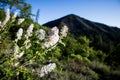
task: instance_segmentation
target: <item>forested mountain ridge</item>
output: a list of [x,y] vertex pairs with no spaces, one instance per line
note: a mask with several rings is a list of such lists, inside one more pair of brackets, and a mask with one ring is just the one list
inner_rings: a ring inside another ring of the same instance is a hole
[[96,43],[91,45],[95,46],[97,48],[98,45],[100,47],[97,49],[101,49],[106,52],[110,51],[110,49],[108,49],[110,44],[116,45],[116,44],[120,43],[120,29],[116,27],[109,26],[101,23],[95,22],[85,19],[73,14],[69,14],[71,15],[68,15],[50,22],[43,24],[43,26],[51,27],[55,26],[59,26],[58,27],[60,30],[63,24],[64,26],[64,24],[68,26],[69,30],[70,34],[71,32],[71,35],[75,36],[73,37],[76,38],[80,36],[86,36],[93,42],[91,43]]
[[94,35],[93,36],[96,34],[104,36],[103,37],[105,36],[109,39],[113,41],[120,40],[120,29],[116,27],[109,26],[104,24],[95,22],[85,19],[73,14],[71,14],[66,16],[65,16],[56,20],[48,22],[48,23],[43,24],[43,26],[51,27],[56,26],[58,26],[58,28],[61,28],[62,25],[66,24],[69,28],[70,33],[72,33],[76,36],[85,35],[90,37],[90,35]]

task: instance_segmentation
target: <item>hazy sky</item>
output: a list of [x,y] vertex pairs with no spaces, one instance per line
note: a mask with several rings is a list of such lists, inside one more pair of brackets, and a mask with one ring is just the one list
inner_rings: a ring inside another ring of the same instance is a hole
[[62,17],[69,14],[75,14],[79,16],[87,19],[90,20],[97,22],[103,23],[111,26],[115,26],[120,27],[120,0],[28,0],[26,1],[32,5],[32,13],[36,14],[37,10],[40,9],[40,14],[39,23],[42,24],[52,20],[54,20],[58,18]]

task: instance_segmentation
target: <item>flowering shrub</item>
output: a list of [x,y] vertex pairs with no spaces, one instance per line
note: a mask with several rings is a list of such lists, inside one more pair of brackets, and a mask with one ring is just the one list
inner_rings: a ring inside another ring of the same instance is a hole
[[18,18],[18,25],[20,25],[25,19],[24,18],[20,18],[19,20]]
[[50,72],[52,72],[52,69],[53,71],[56,67],[56,64],[55,63],[51,63],[47,65],[45,65],[41,68],[40,69],[38,68],[35,70],[33,71],[36,71],[39,75],[39,77],[43,77]]
[[42,48],[48,48],[54,46],[59,40],[59,34],[58,36],[59,31],[57,27],[53,27],[49,33],[49,35],[45,42],[43,44],[42,42],[42,46],[41,44]]
[[65,24],[61,30],[60,35],[61,33],[61,39],[67,36],[68,28]]
[[46,32],[42,29],[40,29],[36,31],[36,35],[39,40],[41,40],[45,39]]
[[20,28],[17,33],[17,38],[18,40],[21,39],[23,33],[23,29],[21,28]]
[[7,9],[5,20],[1,23],[0,28],[3,29],[5,25],[6,25],[10,18],[10,9]]
[[[27,30],[23,27],[20,26],[25,19],[24,18],[16,19],[17,15],[17,11],[12,17],[10,17],[10,13],[9,8],[7,11],[5,20],[2,23],[1,21],[0,28],[1,28],[0,35],[4,35],[0,37],[2,37],[7,34],[12,35],[10,34],[9,33],[9,29],[14,27],[12,26],[14,26],[18,27],[18,31],[16,33],[16,38],[15,40],[11,40],[10,38],[12,46],[8,48],[12,50],[11,53],[6,54],[5,52],[4,55],[6,55],[2,57],[5,58],[5,61],[2,61],[0,67],[0,79],[23,79],[29,79],[32,73],[40,73],[36,75],[40,76],[38,77],[42,77],[46,74],[47,74],[52,71],[56,68],[56,63],[49,63],[45,65],[42,64],[49,60],[47,55],[48,49],[49,47],[49,51],[56,47],[59,42],[59,40],[66,36],[67,34],[67,30],[65,26],[60,33],[61,33],[61,36],[59,36],[59,29],[57,27],[53,27],[48,34],[48,37],[45,30],[40,28],[36,30],[33,29],[37,27],[32,22],[30,25],[27,29]],[[35,64],[35,63],[40,65],[37,71],[32,71],[35,69],[31,66]],[[20,77],[18,76],[22,74],[22,77]],[[18,22],[17,24],[13,22]],[[63,36],[62,37],[62,38],[59,37]],[[4,57],[7,56],[6,58]],[[1,54],[0,56],[1,58]],[[7,25],[8,24],[10,25]]]

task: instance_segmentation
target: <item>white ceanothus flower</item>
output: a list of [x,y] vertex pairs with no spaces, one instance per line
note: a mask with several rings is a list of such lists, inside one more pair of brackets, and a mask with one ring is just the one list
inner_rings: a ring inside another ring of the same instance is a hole
[[5,24],[6,25],[10,18],[10,9],[7,9],[5,20],[1,23],[0,27],[3,28],[4,28]]
[[13,53],[16,54],[17,54],[19,50],[19,46],[16,44],[14,47]]
[[54,63],[50,63],[50,64],[43,66],[40,71],[40,77],[42,77],[46,74],[50,73],[51,72],[56,68],[56,64]]
[[34,26],[34,24],[31,24],[28,28],[27,30],[26,37],[31,37],[32,35],[33,30]]
[[1,22],[0,20],[0,24],[1,26]]
[[41,40],[45,39],[46,32],[42,29],[40,29],[36,31],[36,35],[39,40]]
[[60,38],[62,39],[62,38],[67,36],[68,28],[66,25],[64,25],[61,30],[60,34],[61,34]]
[[17,38],[18,40],[21,39],[23,33],[23,29],[21,28],[20,28],[17,33]]
[[25,19],[24,18],[20,18],[19,20],[18,18],[18,25],[20,25]]
[[24,51],[23,50],[20,54],[19,51],[19,46],[16,44],[14,47],[14,57],[16,58],[20,58],[24,55]]
[[59,41],[59,37],[58,32],[59,34],[59,29],[57,27],[53,27],[50,32],[48,38],[45,42],[41,44],[42,48],[48,48],[53,46]]
[[26,40],[24,44],[25,44],[25,48],[27,49],[31,47],[31,43],[30,40]]
[[17,16],[18,12],[15,12],[13,16],[12,15],[12,19],[15,19]]
[[24,55],[24,51],[20,52],[22,53],[14,53],[14,57],[16,58],[20,58]]
[[12,66],[17,67],[18,67],[18,66],[20,63],[21,62],[17,62]]

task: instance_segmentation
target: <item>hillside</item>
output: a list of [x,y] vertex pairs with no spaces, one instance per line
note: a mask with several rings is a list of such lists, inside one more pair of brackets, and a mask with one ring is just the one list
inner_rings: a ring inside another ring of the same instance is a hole
[[[90,45],[95,46],[97,49],[101,49],[106,52],[112,51],[109,48],[109,44],[113,43],[111,44],[115,45],[119,43],[120,43],[120,29],[116,27],[109,26],[104,24],[95,22],[85,19],[73,14],[71,14],[66,16],[65,16],[56,20],[48,22],[48,23],[43,24],[43,26],[51,27],[51,28],[55,26],[59,26],[58,27],[60,30],[64,24],[68,26],[69,30],[69,31],[74,38],[76,38],[80,36],[86,36],[93,42],[91,43],[95,43],[97,44],[92,44]],[[99,45],[99,48],[97,48],[98,47]]]

